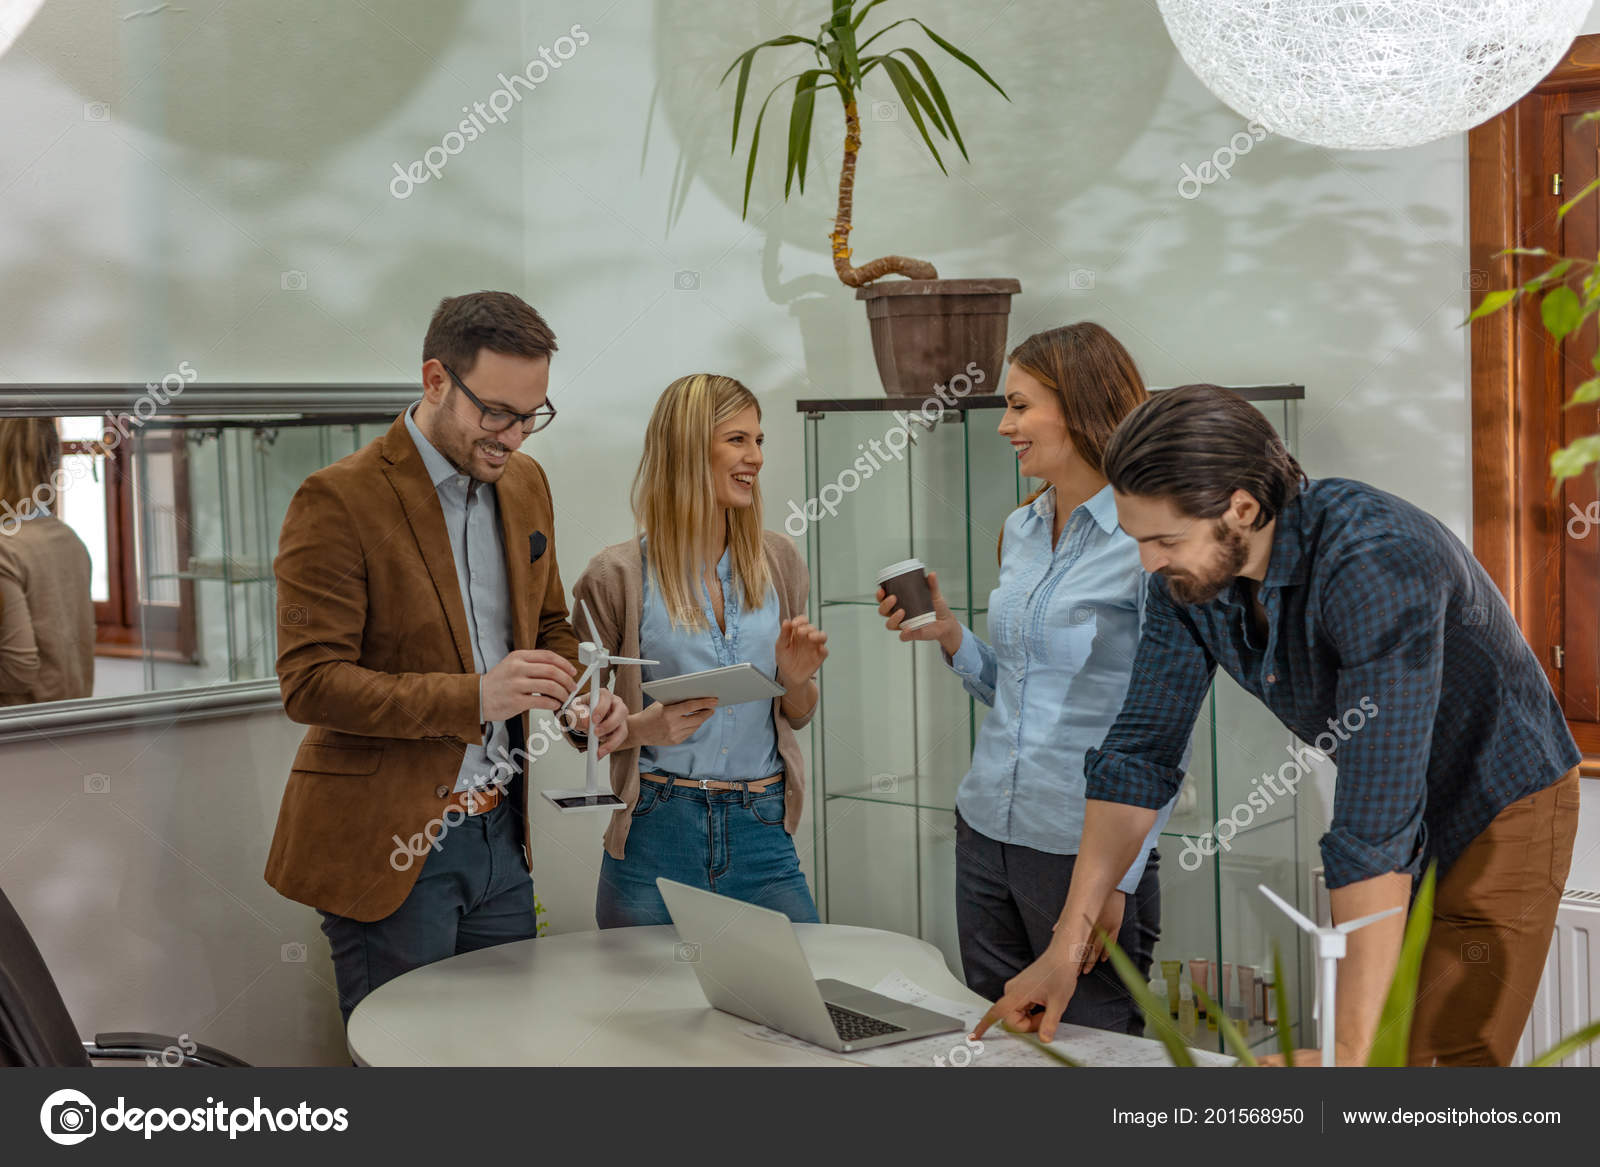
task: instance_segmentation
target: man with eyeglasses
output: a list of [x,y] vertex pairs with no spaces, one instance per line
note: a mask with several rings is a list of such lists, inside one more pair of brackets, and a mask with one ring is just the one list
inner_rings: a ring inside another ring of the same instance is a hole
[[[444,957],[536,935],[526,763],[544,750],[529,743],[529,710],[556,710],[574,689],[579,651],[557,565],[551,492],[542,467],[517,449],[556,416],[547,389],[555,338],[539,313],[513,294],[488,291],[444,299],[434,314],[423,344],[422,394],[380,439],[306,479],[289,505],[274,566],[278,588],[278,673],[286,713],[309,728],[292,765],[265,876],[280,894],[319,909],[331,951],[344,1020],[367,993],[405,971]],[[601,757],[625,740],[627,708],[603,689],[592,716],[578,704],[574,730],[596,732]]]

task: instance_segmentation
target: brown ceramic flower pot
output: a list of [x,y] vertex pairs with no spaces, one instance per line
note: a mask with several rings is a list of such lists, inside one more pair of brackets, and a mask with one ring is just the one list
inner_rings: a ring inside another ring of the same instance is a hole
[[[1011,297],[1020,292],[1020,281],[1009,278],[988,279],[886,280],[857,289],[856,298],[865,301],[875,357],[884,392],[891,397],[926,397],[960,373],[975,382],[964,391],[997,393],[1003,364]],[[980,381],[970,366],[983,373]]]

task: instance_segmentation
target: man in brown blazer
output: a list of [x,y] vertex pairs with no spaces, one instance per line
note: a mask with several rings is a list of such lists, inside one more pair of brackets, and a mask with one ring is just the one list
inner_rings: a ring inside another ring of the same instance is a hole
[[[550,485],[539,463],[516,451],[526,437],[554,419],[547,386],[555,339],[541,316],[514,294],[482,292],[442,300],[423,345],[423,394],[380,439],[306,479],[289,505],[275,561],[279,629],[278,675],[287,715],[308,727],[286,786],[265,875],[280,894],[319,909],[330,942],[344,1019],[367,993],[405,971],[460,952],[535,936],[525,748],[531,709],[554,710],[573,690],[579,654],[557,565]],[[602,756],[626,739],[626,707],[602,689],[594,718]]]

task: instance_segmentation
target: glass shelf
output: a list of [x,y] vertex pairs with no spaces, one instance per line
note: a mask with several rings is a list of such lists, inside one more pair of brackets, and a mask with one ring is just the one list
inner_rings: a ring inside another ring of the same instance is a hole
[[146,689],[155,690],[274,678],[276,654],[275,579],[271,570],[279,530],[293,494],[309,474],[347,455],[386,432],[394,417],[387,413],[330,418],[286,416],[265,421],[258,416],[155,417],[145,422],[133,439],[134,508],[140,629]]
[[[987,707],[969,697],[935,648],[902,642],[885,628],[873,594],[878,569],[914,556],[936,571],[954,614],[980,637],[987,637],[987,604],[998,581],[998,540],[1006,518],[1037,485],[1021,478],[1010,446],[994,432],[1004,401],[972,398],[931,426],[910,424],[904,454],[850,480],[843,473],[871,441],[899,424],[893,411],[917,408],[887,399],[804,403],[807,498],[832,501],[804,531],[811,582],[811,618],[829,634],[829,656],[811,729],[817,900],[822,919],[918,935],[939,947],[957,976],[961,969],[954,917],[954,805]],[[1278,944],[1294,1021],[1307,1003],[1300,935],[1256,890],[1263,883],[1309,910],[1300,861],[1299,823],[1293,797],[1271,798],[1263,809],[1247,800],[1286,760],[1293,740],[1271,714],[1224,676],[1218,676],[1197,723],[1185,790],[1161,837],[1162,930],[1151,975],[1163,959],[1192,959],[1261,964]],[[1244,392],[1269,417],[1291,451],[1295,448],[1299,387],[1278,385]],[[1237,830],[1208,856],[1201,845],[1230,816]],[[1222,1049],[1220,1034],[1202,1028],[1191,1040],[1200,1047]],[[1247,1040],[1268,1046],[1276,1038],[1258,1021]]]

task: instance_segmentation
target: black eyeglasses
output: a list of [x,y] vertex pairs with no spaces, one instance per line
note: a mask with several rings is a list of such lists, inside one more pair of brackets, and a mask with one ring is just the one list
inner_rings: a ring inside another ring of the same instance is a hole
[[501,432],[514,422],[519,424],[524,435],[535,433],[547,427],[556,415],[556,409],[548,401],[533,412],[524,414],[485,405],[450,368],[440,363],[453,381],[479,410],[481,428],[490,432]]

